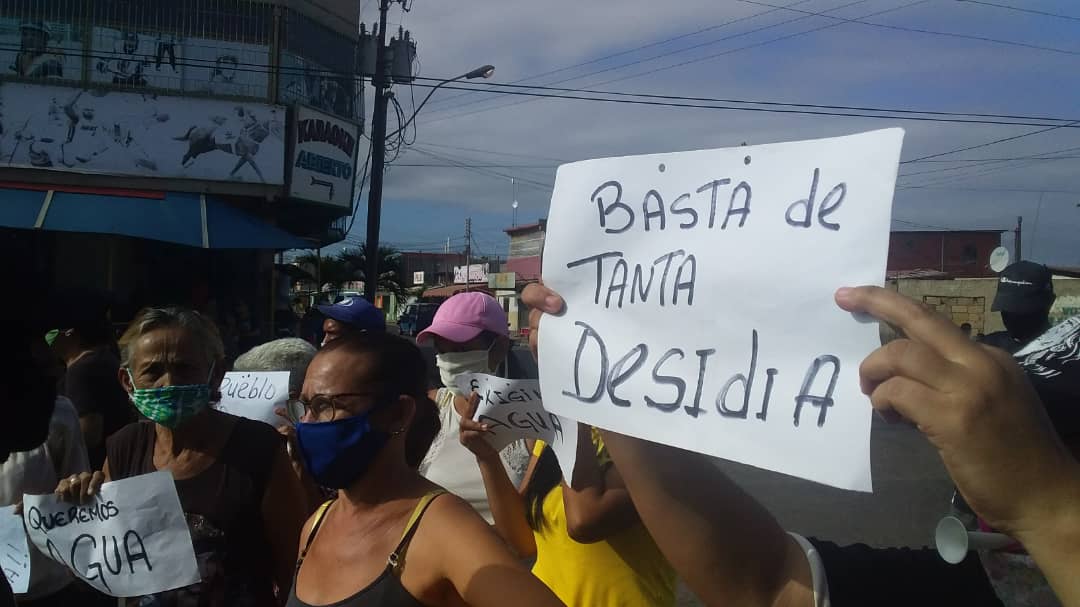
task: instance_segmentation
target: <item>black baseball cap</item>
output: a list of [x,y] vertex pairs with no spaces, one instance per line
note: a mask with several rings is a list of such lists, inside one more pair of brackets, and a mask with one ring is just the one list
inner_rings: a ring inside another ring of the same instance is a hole
[[1003,270],[1000,276],[997,291],[992,306],[992,311],[1006,312],[1018,314],[1029,314],[1045,311],[1054,301],[1054,295],[1051,271],[1044,265],[1028,261],[1021,261],[1010,265]]

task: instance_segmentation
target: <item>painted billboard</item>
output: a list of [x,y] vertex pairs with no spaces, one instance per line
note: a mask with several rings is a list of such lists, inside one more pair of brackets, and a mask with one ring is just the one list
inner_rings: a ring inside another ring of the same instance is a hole
[[283,185],[284,179],[285,140],[284,136],[285,108],[260,103],[160,96],[148,93],[106,91],[16,83],[0,83],[0,166],[119,175],[256,183]]
[[296,106],[291,129],[291,158],[289,168],[289,197],[350,209],[352,204],[358,150],[359,128],[356,124],[304,106]]

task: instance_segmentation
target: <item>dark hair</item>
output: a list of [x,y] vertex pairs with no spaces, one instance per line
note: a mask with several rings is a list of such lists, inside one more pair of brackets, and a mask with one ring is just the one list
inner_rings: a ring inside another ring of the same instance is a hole
[[524,496],[526,507],[526,518],[529,525],[534,531],[540,531],[544,528],[543,505],[544,500],[549,493],[562,482],[563,475],[554,452],[547,444],[538,459]]
[[417,469],[422,462],[441,428],[437,404],[428,397],[427,384],[427,364],[419,348],[410,341],[391,334],[380,332],[347,333],[322,348],[317,356],[336,351],[357,355],[372,354],[372,365],[365,371],[369,376],[378,380],[383,388],[382,398],[393,398],[402,394],[412,397],[416,404],[416,412],[405,437],[405,453],[407,465]]

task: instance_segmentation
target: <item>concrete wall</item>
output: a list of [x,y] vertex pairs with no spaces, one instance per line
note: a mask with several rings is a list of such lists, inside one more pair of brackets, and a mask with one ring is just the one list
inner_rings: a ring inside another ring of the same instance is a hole
[[[951,318],[958,325],[969,321],[973,327],[973,333],[982,332],[987,334],[1004,329],[1000,315],[990,310],[997,287],[997,278],[945,280],[902,279],[890,282],[892,287],[901,293],[934,307]],[[1057,323],[1070,316],[1080,314],[1080,279],[1056,277],[1053,282],[1057,299],[1051,313],[1052,320]]]

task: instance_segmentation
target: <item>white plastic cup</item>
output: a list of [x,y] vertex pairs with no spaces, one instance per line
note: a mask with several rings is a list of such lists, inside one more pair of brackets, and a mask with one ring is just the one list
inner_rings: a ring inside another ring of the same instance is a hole
[[935,542],[938,553],[945,561],[951,564],[957,564],[963,561],[968,552],[978,550],[993,550],[1002,548],[1012,545],[1016,540],[1002,533],[968,531],[961,519],[947,515],[938,524],[935,531]]

